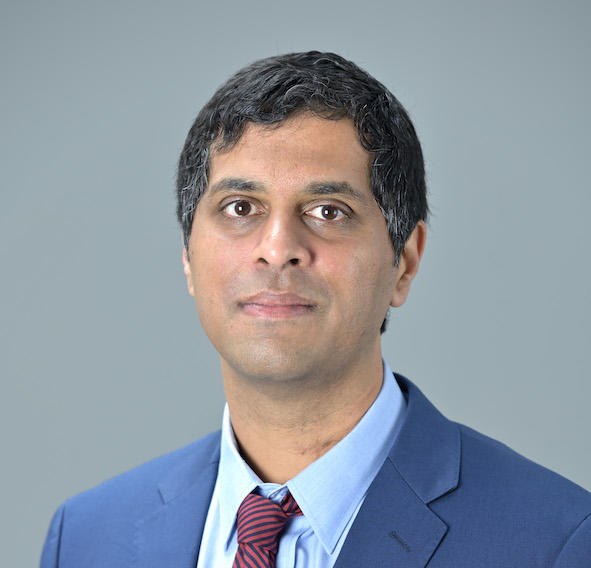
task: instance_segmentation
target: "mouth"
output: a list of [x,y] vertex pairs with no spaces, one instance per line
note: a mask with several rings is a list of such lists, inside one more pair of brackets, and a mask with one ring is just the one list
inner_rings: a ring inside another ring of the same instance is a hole
[[238,306],[242,313],[249,316],[266,319],[286,319],[304,316],[312,313],[319,307],[315,303],[307,299],[291,293],[281,293],[261,292],[242,301],[238,302]]
[[315,310],[315,306],[297,304],[293,305],[274,305],[254,303],[240,303],[239,306],[242,312],[247,315],[260,318],[275,319],[286,319],[310,314]]

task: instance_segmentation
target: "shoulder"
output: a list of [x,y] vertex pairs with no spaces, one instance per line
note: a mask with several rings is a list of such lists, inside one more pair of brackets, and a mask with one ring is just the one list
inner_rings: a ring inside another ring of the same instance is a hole
[[130,516],[138,517],[159,505],[164,497],[162,493],[166,491],[168,481],[173,478],[176,485],[186,482],[218,458],[220,431],[215,431],[181,448],[155,458],[130,470],[109,479],[67,500],[62,506],[66,514],[98,519],[105,516],[123,518]]
[[[454,423],[459,429],[461,444],[461,457],[459,483],[456,489],[432,504],[433,509],[438,512],[458,531],[467,534],[487,534],[490,540],[498,541],[499,547],[518,548],[535,544],[535,553],[541,557],[556,557],[562,553],[570,563],[569,554],[580,555],[581,551],[591,549],[591,493],[559,474],[527,458],[503,443],[462,424]],[[529,550],[528,562],[536,565],[530,556],[535,554]],[[574,562],[570,564],[556,564],[577,566],[584,565]]]
[[391,455],[393,461],[406,480],[429,507],[449,529],[437,553],[442,565],[462,566],[460,559],[469,559],[468,565],[489,566],[493,557],[497,566],[553,566],[557,568],[587,566],[591,548],[591,494],[575,483],[522,455],[503,443],[462,424],[449,420],[434,407],[414,384],[403,376],[395,375],[401,387],[407,394],[407,417]]
[[42,568],[63,565],[93,566],[97,563],[110,566],[129,565],[132,547],[135,537],[135,528],[138,522],[155,511],[175,493],[182,493],[206,472],[208,476],[215,478],[219,456],[220,431],[210,434],[181,448],[156,458],[108,480],[65,501],[58,509],[51,522],[43,549],[41,564]]
[[463,424],[455,423],[460,431],[462,450],[462,466],[463,474],[461,478],[464,484],[478,484],[485,480],[491,491],[497,490],[514,498],[518,494],[523,498],[531,498],[543,494],[546,501],[555,505],[568,503],[567,509],[574,513],[576,509],[591,512],[591,493],[563,476],[537,463],[514,450],[505,444]]
[[[448,420],[415,391],[411,391],[410,420],[393,456],[393,462],[409,483],[437,517],[447,525],[448,531],[438,550],[439,565],[470,566],[489,566],[493,557],[497,566],[553,566],[557,568],[586,566],[591,549],[591,493],[559,474],[527,458],[503,443],[462,424]],[[429,491],[430,487],[436,487],[444,491]]]
[[[404,469],[410,479],[415,478],[422,482],[427,474],[450,481],[444,494],[438,493],[437,497],[444,502],[452,503],[464,512],[471,509],[474,514],[491,511],[500,517],[514,511],[517,519],[520,514],[554,512],[579,521],[591,512],[591,493],[559,474],[527,458],[505,444],[463,424],[448,419],[428,400],[416,385],[402,375],[394,374],[406,395],[408,404],[405,423],[397,441],[399,461],[404,460]],[[425,497],[431,497],[430,491],[423,491]]]

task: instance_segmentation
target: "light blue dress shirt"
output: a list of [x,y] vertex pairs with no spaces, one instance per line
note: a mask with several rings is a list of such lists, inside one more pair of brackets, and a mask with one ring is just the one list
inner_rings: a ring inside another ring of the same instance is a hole
[[197,568],[231,568],[237,548],[236,514],[244,498],[257,487],[258,492],[278,503],[289,489],[304,514],[289,520],[281,536],[275,568],[332,568],[369,487],[385,460],[404,419],[406,402],[387,362],[382,357],[384,378],[382,387],[375,401],[351,432],[330,450],[285,484],[263,483],[240,456],[232,429],[227,403],[223,416],[219,469],[204,529]]

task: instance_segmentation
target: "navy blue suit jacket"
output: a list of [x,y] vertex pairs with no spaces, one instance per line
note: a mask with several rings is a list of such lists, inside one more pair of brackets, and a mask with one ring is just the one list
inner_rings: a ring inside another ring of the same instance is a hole
[[[503,444],[444,417],[409,379],[394,373],[407,401],[407,417],[384,465],[373,482],[342,549],[335,568],[387,567],[414,568],[591,568],[591,494],[561,476],[521,456]],[[128,568],[194,568],[218,466],[220,435],[218,431],[174,452],[151,461],[66,501],[57,511],[51,524],[42,554],[41,568]],[[340,476],[338,470],[335,474],[335,490]]]

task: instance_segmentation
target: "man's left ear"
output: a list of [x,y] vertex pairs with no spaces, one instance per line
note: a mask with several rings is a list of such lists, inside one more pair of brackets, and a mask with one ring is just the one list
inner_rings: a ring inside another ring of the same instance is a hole
[[412,281],[418,272],[420,261],[424,250],[426,239],[426,226],[424,221],[420,220],[415,227],[406,242],[400,258],[396,276],[395,284],[390,304],[393,307],[399,307],[404,304],[408,295]]

